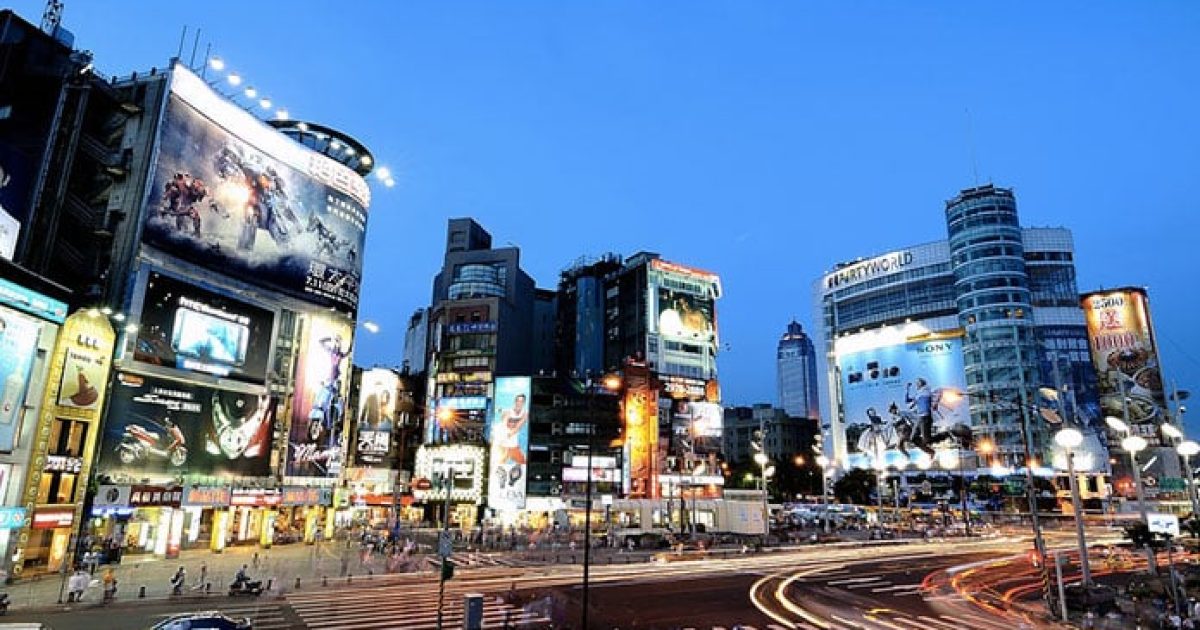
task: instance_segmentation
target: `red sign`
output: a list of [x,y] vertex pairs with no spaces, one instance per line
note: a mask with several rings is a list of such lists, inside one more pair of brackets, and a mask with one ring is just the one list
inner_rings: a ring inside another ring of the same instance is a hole
[[32,521],[32,529],[53,529],[72,526],[75,512],[73,508],[44,510],[35,512]]
[[427,491],[432,489],[432,484],[430,480],[422,477],[423,478],[418,478],[413,481],[412,484],[413,489],[418,490]]
[[231,505],[237,507],[268,507],[277,506],[281,503],[282,495],[278,490],[252,489],[234,489],[232,494]]
[[183,488],[178,486],[169,487],[134,485],[131,489],[129,505],[133,507],[158,507],[162,506],[173,507],[180,507],[183,496]]

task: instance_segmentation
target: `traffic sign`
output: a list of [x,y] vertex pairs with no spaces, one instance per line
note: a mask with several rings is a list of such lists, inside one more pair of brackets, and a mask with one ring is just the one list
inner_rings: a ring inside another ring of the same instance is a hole
[[452,543],[452,539],[449,531],[444,530],[439,533],[438,550],[439,556],[446,558],[452,555],[453,550]]
[[1180,533],[1178,516],[1174,514],[1160,513],[1149,513],[1147,516],[1148,527],[1150,532],[1164,534],[1175,537],[1178,537]]

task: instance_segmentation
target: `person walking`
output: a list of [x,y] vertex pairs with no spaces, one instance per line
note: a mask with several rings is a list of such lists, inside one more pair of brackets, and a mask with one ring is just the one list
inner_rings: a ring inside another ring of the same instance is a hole
[[117,582],[113,568],[109,567],[104,573],[102,578],[103,590],[103,601],[107,602],[114,599],[117,588]]
[[172,595],[177,596],[182,594],[182,590],[186,580],[186,572],[184,567],[180,566],[170,580],[172,588]]

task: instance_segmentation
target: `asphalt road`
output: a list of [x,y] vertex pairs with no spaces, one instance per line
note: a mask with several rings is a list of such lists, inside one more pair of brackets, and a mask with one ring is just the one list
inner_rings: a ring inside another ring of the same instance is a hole
[[[808,548],[800,551],[751,554],[724,559],[598,566],[591,570],[591,628],[748,628],[778,630],[785,628],[862,628],[896,630],[1014,630],[1015,625],[978,609],[949,593],[923,593],[920,587],[925,575],[947,567],[1010,554],[1021,545],[1008,541],[985,541],[966,544],[921,544]],[[251,616],[258,630],[289,628],[323,630],[417,629],[437,627],[437,582],[427,575],[379,577],[289,593],[283,597],[248,600],[217,596],[201,601],[159,602],[125,601],[101,608],[85,606],[67,611],[12,615],[3,621],[44,621],[57,630],[125,628],[145,628],[174,611],[220,609],[234,616]],[[579,628],[580,567],[555,565],[536,567],[499,567],[460,572],[447,586],[444,627],[460,628],[464,596],[472,592],[485,595],[485,627]]]

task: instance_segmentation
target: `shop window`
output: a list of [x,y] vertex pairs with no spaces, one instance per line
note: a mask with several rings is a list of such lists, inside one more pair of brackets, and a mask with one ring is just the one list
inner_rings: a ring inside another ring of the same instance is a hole
[[77,474],[66,472],[45,472],[41,477],[38,489],[37,504],[59,504],[74,503],[74,492],[77,478]]
[[88,423],[61,418],[56,418],[51,430],[48,447],[48,453],[52,455],[60,455],[82,458],[88,430]]

